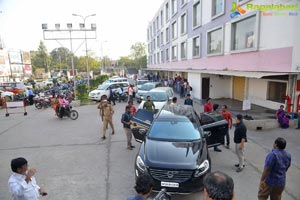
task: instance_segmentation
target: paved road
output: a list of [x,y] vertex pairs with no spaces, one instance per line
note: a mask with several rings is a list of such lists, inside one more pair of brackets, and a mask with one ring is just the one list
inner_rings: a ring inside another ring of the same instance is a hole
[[[51,109],[38,110],[33,107],[28,107],[28,117],[19,114],[4,117],[5,110],[0,110],[0,200],[9,200],[9,194],[7,188],[7,181],[10,174],[10,160],[15,157],[22,156],[28,158],[30,166],[35,167],[38,171],[36,175],[38,182],[48,191],[49,196],[41,198],[47,200],[116,200],[123,199],[134,194],[134,160],[139,147],[139,143],[133,143],[137,148],[132,151],[126,150],[126,139],[120,123],[120,118],[126,103],[120,103],[115,106],[116,112],[114,120],[116,128],[116,134],[104,141],[100,141],[100,122],[96,105],[90,105],[78,107],[79,117],[75,122],[69,119],[58,120]],[[267,132],[249,132],[249,142],[246,147],[247,166],[243,172],[236,174],[234,165],[237,161],[233,148],[229,150],[223,148],[222,154],[210,150],[212,161],[212,170],[221,170],[233,177],[235,184],[236,199],[251,200],[256,199],[257,189],[265,156],[272,146],[273,139],[280,135],[285,135],[294,141],[288,140],[288,149],[295,155],[292,159],[299,161],[299,148],[297,144],[299,140],[299,132],[292,130],[287,134],[278,129]],[[293,200],[300,199],[300,193],[299,189],[300,181],[299,165],[295,161],[289,171],[287,189],[283,196],[283,200]],[[202,193],[182,196],[175,195],[173,199],[190,200],[203,199]]]

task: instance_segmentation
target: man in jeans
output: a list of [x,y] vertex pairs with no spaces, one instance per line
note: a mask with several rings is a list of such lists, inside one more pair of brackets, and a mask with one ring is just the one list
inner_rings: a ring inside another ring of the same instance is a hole
[[285,186],[286,182],[286,173],[291,163],[291,155],[284,150],[286,146],[286,139],[278,137],[275,141],[273,146],[274,148],[266,157],[264,169],[263,173],[261,177],[259,189],[258,194],[258,200],[267,200],[270,195],[270,200],[281,200],[281,196]]
[[235,164],[236,167],[238,167],[236,171],[237,172],[241,172],[245,166],[244,163],[244,148],[245,144],[247,141],[247,134],[246,136],[247,131],[246,127],[243,122],[243,118],[241,114],[238,114],[236,118],[236,127],[234,133],[234,140],[236,153],[239,160],[239,164]]
[[123,124],[124,131],[126,135],[127,139],[127,148],[128,150],[132,150],[134,147],[131,142],[132,138],[132,132],[130,127],[131,123],[130,119],[131,120],[132,119],[131,110],[131,106],[129,105],[127,105],[125,109],[125,113],[122,116],[121,121]]
[[222,108],[222,114],[225,120],[227,121],[228,125],[226,128],[226,146],[225,146],[228,150],[230,146],[230,142],[229,129],[233,128],[232,127],[232,117],[231,113],[227,110],[227,105],[223,105]]

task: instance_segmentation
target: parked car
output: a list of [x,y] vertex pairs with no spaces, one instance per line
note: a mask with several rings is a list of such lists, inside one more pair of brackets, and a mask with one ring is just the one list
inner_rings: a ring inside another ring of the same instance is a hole
[[89,93],[89,99],[92,100],[96,101],[100,101],[102,96],[105,95],[109,98],[110,95],[109,90],[112,89],[114,93],[119,87],[121,87],[123,88],[123,92],[128,92],[128,88],[129,84],[128,82],[113,82],[111,83],[105,83],[101,85],[98,86],[97,89],[90,92]]
[[12,92],[0,90],[0,100],[3,98],[7,97],[11,100],[14,100],[14,93]]
[[149,80],[137,80],[137,88],[140,89],[141,88],[143,84],[150,82]]
[[141,103],[142,99],[142,97],[144,98],[146,93],[152,89],[157,87],[161,87],[162,86],[161,82],[148,82],[150,83],[146,83],[142,85],[142,86],[138,91],[136,95],[137,101],[139,103]]
[[17,88],[12,86],[2,85],[0,86],[0,90],[7,92],[11,92],[15,94],[16,95],[17,95],[24,92],[24,90],[22,89]]
[[[150,96],[151,100],[154,104],[155,105],[155,109],[160,110],[163,106],[168,104],[172,99],[174,95],[173,89],[169,87],[160,87],[150,90],[148,93],[147,92],[145,96]],[[143,106],[146,100],[147,99],[142,98],[142,102],[139,104],[138,109],[143,109]]]
[[224,138],[225,128],[227,124],[226,120],[217,117],[215,122],[203,126],[201,120],[191,106],[183,105],[166,105],[154,116],[149,110],[138,110],[133,120],[132,131],[134,136],[137,141],[142,143],[135,160],[134,170],[136,178],[143,174],[147,174],[152,177],[154,184],[153,190],[158,191],[165,187],[168,192],[189,193],[200,190],[203,186],[203,177],[211,171],[211,159],[209,155],[208,147],[220,145],[219,141]]

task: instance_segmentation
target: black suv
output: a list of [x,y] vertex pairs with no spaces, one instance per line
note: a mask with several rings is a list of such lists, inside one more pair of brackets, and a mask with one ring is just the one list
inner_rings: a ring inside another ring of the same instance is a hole
[[[203,187],[203,178],[211,169],[211,162],[208,150],[209,146],[219,145],[224,137],[224,130],[227,125],[226,119],[216,117],[218,114],[210,115],[204,114],[205,122],[201,122],[201,120],[191,106],[175,105],[165,105],[159,113],[155,114],[145,110],[138,110],[135,118],[133,118],[133,124],[132,129],[135,139],[142,144],[136,157],[135,168],[135,176],[137,177],[143,174],[148,174],[153,178],[154,184],[154,190],[158,191],[166,187],[168,192],[183,193],[189,193],[201,190]],[[215,120],[211,124],[211,118]]]

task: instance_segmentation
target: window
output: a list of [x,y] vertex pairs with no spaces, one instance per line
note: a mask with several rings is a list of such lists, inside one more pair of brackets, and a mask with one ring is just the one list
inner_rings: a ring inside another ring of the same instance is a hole
[[157,39],[157,48],[159,48],[160,44],[160,38],[158,34]]
[[164,35],[162,30],[160,38],[161,42],[161,45],[165,44],[164,43]]
[[215,18],[223,14],[224,14],[225,5],[225,1],[223,0],[212,0],[212,17]]
[[165,10],[166,8],[166,23],[169,19],[169,3],[166,3]]
[[285,102],[285,98],[287,86],[287,83],[283,82],[279,82],[269,81],[268,83],[267,100],[273,101],[276,102],[283,103]]
[[161,63],[165,62],[164,61],[164,51],[161,51]]
[[231,50],[237,50],[252,49],[257,47],[256,42],[257,38],[256,31],[258,27],[256,26],[258,26],[256,22],[257,18],[257,15],[253,15],[251,16],[243,19],[232,23],[231,26]]
[[173,46],[172,47],[172,60],[176,60],[177,58],[177,46],[175,45]]
[[216,29],[215,29],[207,33],[207,54],[222,54],[223,48],[223,28],[221,27]]
[[200,56],[200,36],[196,36],[198,37],[194,37],[193,40],[193,51],[192,49],[193,53],[193,57],[197,57]]
[[161,24],[161,28],[163,25],[163,10],[161,10],[160,16]]
[[150,44],[148,44],[148,53],[150,53],[151,49]]
[[150,26],[150,36],[154,35],[151,33],[153,33],[152,30],[152,26]]
[[154,36],[156,32],[156,28],[155,21],[153,21],[153,34]]
[[197,27],[201,25],[201,2],[199,1],[193,5],[193,26],[194,28]]
[[155,38],[153,39],[154,51],[156,48],[156,43]]
[[186,42],[182,42],[181,45],[181,59],[186,59],[186,58],[187,54],[186,56],[187,52],[187,43]]
[[158,15],[156,19],[157,31],[159,31],[159,17]]
[[187,31],[187,16],[185,12],[182,16],[181,14],[181,34],[185,34]]
[[178,38],[177,37],[177,22],[176,21],[172,23],[172,39]]
[[157,56],[157,62],[159,65],[160,61],[160,53],[158,51]]
[[166,52],[166,62],[170,61],[169,60],[169,49],[167,47]]
[[172,5],[171,3],[172,7],[171,10],[172,8],[172,14],[173,16],[176,12],[177,14],[177,0],[171,0]]
[[169,33],[169,28],[166,28],[166,43],[168,43],[170,38],[169,39],[170,31]]
[[154,64],[156,64],[156,54],[154,52]]
[[149,29],[148,27],[147,34],[147,40],[149,40]]

